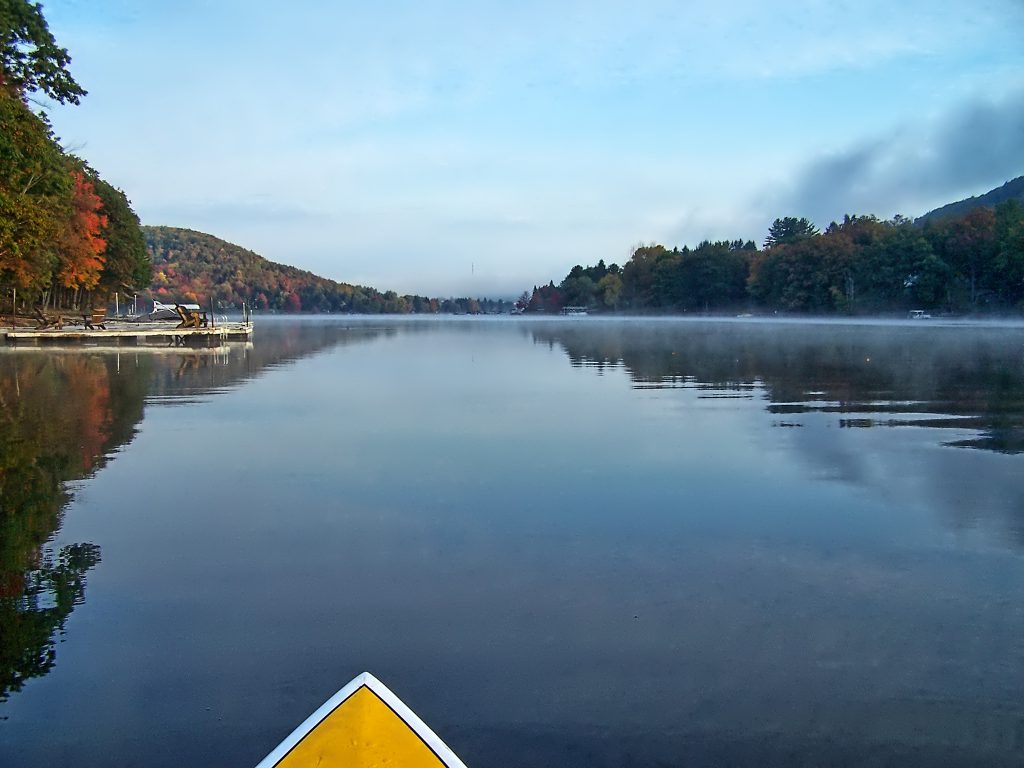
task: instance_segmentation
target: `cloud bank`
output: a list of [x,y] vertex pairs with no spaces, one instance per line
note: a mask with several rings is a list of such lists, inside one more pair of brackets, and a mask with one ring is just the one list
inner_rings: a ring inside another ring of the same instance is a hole
[[775,200],[780,215],[791,213],[807,217],[823,226],[847,213],[874,214],[885,217],[898,213],[916,217],[933,207],[1001,185],[1008,180],[1024,173],[1024,89],[1020,89],[999,100],[971,100],[946,114],[923,125],[904,127],[862,142],[843,151],[818,158],[805,166],[790,189],[783,190]]

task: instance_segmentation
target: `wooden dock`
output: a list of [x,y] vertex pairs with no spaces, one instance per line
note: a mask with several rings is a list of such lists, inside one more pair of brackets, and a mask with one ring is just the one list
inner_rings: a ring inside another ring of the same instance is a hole
[[212,327],[192,328],[176,328],[172,323],[118,323],[107,321],[108,328],[91,330],[75,329],[14,329],[3,332],[6,344],[92,344],[136,346],[155,345],[186,347],[213,347],[221,345],[228,341],[248,341],[252,339],[253,327],[251,323],[223,323]]

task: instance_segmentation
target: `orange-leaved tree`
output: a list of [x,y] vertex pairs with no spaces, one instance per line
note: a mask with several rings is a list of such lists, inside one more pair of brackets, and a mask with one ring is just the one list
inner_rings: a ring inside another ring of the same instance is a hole
[[98,283],[105,260],[103,254],[107,244],[102,235],[102,231],[108,224],[107,216],[103,212],[103,205],[90,180],[79,170],[72,173],[74,182],[73,199],[73,212],[66,230],[58,273],[58,283],[63,288],[92,290]]

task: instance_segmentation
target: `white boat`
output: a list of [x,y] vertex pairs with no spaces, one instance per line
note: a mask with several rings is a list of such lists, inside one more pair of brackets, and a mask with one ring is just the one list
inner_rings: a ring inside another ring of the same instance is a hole
[[170,303],[169,304],[154,300],[154,306],[152,311],[146,314],[139,315],[128,319],[131,322],[149,322],[165,320],[172,320],[177,321],[181,319],[174,307],[180,306],[187,311],[201,311],[200,305],[195,303],[182,303],[178,304]]
[[910,320],[918,320],[931,319],[932,316],[923,310],[912,310],[909,314]]

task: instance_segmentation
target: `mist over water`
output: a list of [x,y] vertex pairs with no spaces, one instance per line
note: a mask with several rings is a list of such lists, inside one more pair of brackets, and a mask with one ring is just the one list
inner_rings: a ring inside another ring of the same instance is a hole
[[857,765],[1018,765],[1024,757],[1024,411],[1024,325],[487,318],[467,319],[324,318],[263,320],[251,345],[200,353],[0,351],[4,462],[0,655],[6,698],[0,709],[0,764],[27,766],[134,764],[250,767],[349,678],[369,669],[403,698],[470,766]]

